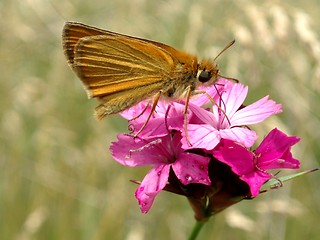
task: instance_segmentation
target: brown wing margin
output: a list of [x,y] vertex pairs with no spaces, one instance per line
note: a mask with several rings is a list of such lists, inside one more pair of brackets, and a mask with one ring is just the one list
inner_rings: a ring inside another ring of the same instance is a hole
[[134,39],[142,41],[147,42],[154,45],[166,50],[173,56],[175,56],[180,63],[184,63],[193,56],[189,54],[175,49],[165,44],[141,38],[134,37],[105,30],[94,27],[80,23],[76,22],[66,22],[63,28],[62,38],[63,40],[63,46],[64,52],[69,64],[72,65],[74,60],[74,55],[75,47],[78,41],[82,38],[90,36],[106,35],[107,36],[120,36],[125,37],[130,39]]
[[69,64],[73,65],[75,47],[78,41],[82,38],[90,36],[105,35],[112,35],[111,32],[110,32],[100,29],[86,25],[81,23],[73,22],[66,22],[63,28],[62,35],[63,46],[64,52]]

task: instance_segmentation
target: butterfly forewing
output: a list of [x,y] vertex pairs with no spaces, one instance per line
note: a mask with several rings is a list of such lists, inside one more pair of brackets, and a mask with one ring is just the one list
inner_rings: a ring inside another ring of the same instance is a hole
[[62,35],[64,52],[67,58],[69,64],[73,64],[75,46],[81,38],[92,36],[102,35],[107,34],[105,30],[100,29],[90,26],[85,25],[80,23],[72,22],[67,22],[64,26]]
[[[69,63],[82,81],[86,87],[89,97],[95,97],[99,99],[101,103],[96,109],[96,114],[99,119],[106,115],[119,112],[163,90],[164,85],[176,80],[178,70],[181,65],[177,58],[176,58],[165,49],[160,47],[161,44],[156,45],[151,41],[140,39],[93,28],[80,24],[74,24],[70,23],[65,25],[63,36],[63,44],[65,53]],[[169,51],[172,48],[168,46]]]
[[129,107],[143,100],[157,95],[158,96],[162,95],[177,99],[184,95],[187,89],[194,89],[197,83],[194,80],[197,73],[198,64],[197,57],[184,52],[179,51],[167,45],[152,41],[120,34],[73,22],[67,22],[64,27],[63,32],[63,46],[68,62],[86,87],[89,97],[94,97],[100,100],[101,104],[97,108],[97,117],[101,118],[106,115],[120,112]]
[[86,37],[79,40],[75,48],[74,62],[73,67],[80,78],[88,88],[91,97],[102,97],[106,95],[116,93],[120,91],[125,91],[147,85],[151,88],[154,85],[154,89],[149,94],[153,94],[161,90],[157,88],[154,84],[159,81],[164,81],[164,79],[170,79],[171,74],[177,64],[174,58],[169,54],[160,48],[151,44],[139,40],[133,41],[120,36],[96,36],[92,37]]

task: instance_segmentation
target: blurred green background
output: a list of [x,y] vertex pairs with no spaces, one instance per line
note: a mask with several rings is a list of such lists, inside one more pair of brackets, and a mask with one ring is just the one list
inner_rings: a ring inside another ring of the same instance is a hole
[[[134,193],[137,186],[127,180],[132,179],[141,180],[149,168],[137,169],[123,167],[111,159],[108,147],[116,138],[116,134],[126,131],[126,122],[116,115],[99,122],[94,119],[93,112],[96,100],[88,100],[81,84],[66,63],[61,44],[61,31],[65,21],[78,21],[110,30],[160,41],[203,57],[213,57],[231,40],[236,39],[236,44],[221,56],[218,61],[222,74],[236,78],[249,86],[248,104],[266,95],[283,104],[283,113],[253,127],[263,138],[271,128],[277,127],[288,134],[300,136],[302,140],[294,149],[295,157],[301,160],[301,169],[305,170],[319,166],[320,152],[320,38],[320,6],[318,0],[302,1],[224,1],[220,0],[196,1],[175,0],[161,1],[133,0],[105,1],[63,0],[1,0],[0,5],[0,107],[1,111],[0,126],[1,135],[0,146],[0,239],[26,240],[31,239],[121,239],[132,240],[155,239],[187,239],[194,222],[193,213],[185,198],[164,192],[158,196],[150,212],[146,215],[140,213]],[[244,201],[218,215],[206,225],[198,239],[291,239],[319,239],[320,205],[319,172],[288,182],[283,188],[260,196],[252,201]]]

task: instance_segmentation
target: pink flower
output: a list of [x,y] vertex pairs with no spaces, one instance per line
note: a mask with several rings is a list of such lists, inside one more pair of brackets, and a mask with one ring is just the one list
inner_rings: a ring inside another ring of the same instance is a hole
[[[139,135],[144,138],[167,135],[168,130],[179,130],[183,129],[185,116],[184,112],[185,108],[185,101],[183,100],[176,102],[173,101],[171,102],[163,100],[160,98],[154,111],[151,116],[148,123],[143,130]],[[135,132],[139,131],[140,129],[146,121],[152,109],[152,99],[143,101],[128,109],[120,113],[121,116],[130,121],[130,126],[132,126]],[[218,93],[224,91],[224,85],[229,81],[224,79],[219,79],[214,87],[200,87],[199,90],[205,90],[216,102],[220,96]],[[210,101],[204,94],[196,94],[190,99],[190,103],[192,103],[198,106],[202,106],[206,104]],[[192,112],[188,108],[187,119],[192,119]]]
[[[182,145],[183,149],[199,148],[211,150],[219,143],[221,139],[229,139],[242,144],[247,147],[251,147],[257,138],[256,133],[242,126],[250,125],[261,122],[270,116],[281,112],[281,104],[277,104],[273,101],[268,99],[268,96],[261,99],[256,102],[245,107],[242,106],[248,92],[248,88],[241,84],[232,84],[230,81],[225,84],[225,91],[221,93],[220,108],[214,105],[211,112],[196,105],[190,103],[189,108],[193,113],[202,123],[199,124],[189,123],[187,127],[188,132],[188,136],[191,146],[187,141],[185,132],[183,132]],[[223,113],[221,109],[225,110]]]
[[[185,105],[177,102],[167,102],[159,99],[155,111],[153,112],[149,121],[142,131],[139,136],[145,139],[150,138],[163,136],[168,134],[168,130],[176,130],[183,126],[184,122],[184,113]],[[135,133],[140,130],[140,129],[146,121],[151,111],[152,106],[152,102],[148,101],[144,101],[122,112],[121,116],[129,120],[133,119],[135,120],[130,121],[130,124],[133,128]],[[188,117],[192,117],[189,113]],[[140,116],[137,118],[135,117]]]
[[237,174],[244,181],[249,185],[253,197],[257,196],[262,185],[271,178],[274,176],[265,170],[273,169],[288,168],[295,169],[299,168],[299,161],[293,158],[290,150],[293,145],[297,143],[300,139],[294,136],[289,137],[277,129],[273,129],[266,137],[255,151],[251,152],[241,145],[227,139],[222,140],[221,142],[213,152],[213,156],[222,162],[230,166],[233,172]]
[[185,185],[192,183],[199,183],[210,186],[211,182],[208,175],[208,165],[211,158],[184,151],[181,147],[181,135],[179,132],[175,132],[164,136],[146,139],[136,138],[126,135],[118,135],[118,142],[112,143],[110,149],[115,160],[124,165],[129,167],[152,165],[152,167],[145,177],[137,190],[135,195],[138,200],[142,212],[147,214],[157,194],[165,187],[168,182],[169,174],[171,168],[181,183]]
[[[153,104],[151,100],[141,102],[120,114],[129,121],[129,125],[135,135],[139,130],[138,137],[122,134],[118,135],[118,141],[113,143],[110,148],[113,158],[122,165],[133,167],[151,165],[151,168],[142,181],[135,194],[142,212],[147,213],[150,209],[158,193],[163,190],[186,196],[194,209],[197,219],[206,219],[209,213],[214,214],[239,201],[245,196],[249,195],[256,197],[259,193],[261,186],[274,176],[266,170],[278,168],[299,168],[299,161],[293,158],[289,148],[300,140],[296,137],[289,137],[276,129],[272,130],[255,151],[248,150],[254,143],[257,137],[255,132],[247,128],[247,125],[258,123],[272,115],[281,112],[281,105],[265,97],[247,106],[242,105],[248,92],[248,87],[228,81],[221,78],[216,85],[202,89],[207,93],[195,95],[190,99],[186,116],[184,112],[186,103],[182,100],[177,102],[159,100],[147,124],[140,133],[139,131],[150,115]],[[212,110],[201,108],[210,102],[209,96],[218,105],[213,105]],[[191,141],[191,146],[187,141]],[[186,136],[188,132],[188,140]]]

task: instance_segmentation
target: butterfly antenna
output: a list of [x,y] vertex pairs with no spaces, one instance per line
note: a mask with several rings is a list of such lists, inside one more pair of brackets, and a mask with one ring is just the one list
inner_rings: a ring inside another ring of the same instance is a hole
[[214,59],[214,61],[219,57],[229,48],[235,43],[235,40],[231,41],[227,46],[226,45],[222,51],[220,51],[220,52]]
[[218,74],[219,79],[220,78],[223,78],[234,82],[237,83],[239,83],[239,80],[235,78],[228,77]]

